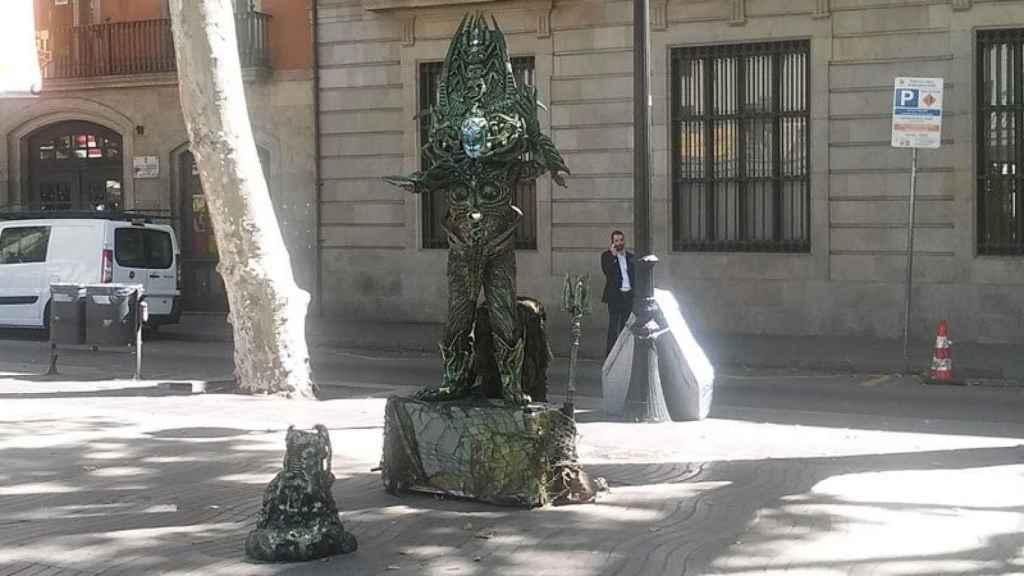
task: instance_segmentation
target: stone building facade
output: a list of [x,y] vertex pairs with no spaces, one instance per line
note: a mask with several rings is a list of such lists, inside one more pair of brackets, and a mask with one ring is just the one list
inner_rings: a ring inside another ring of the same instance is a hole
[[[204,195],[193,167],[179,101],[175,61],[166,0],[35,0],[37,41],[43,53],[44,89],[37,98],[0,98],[0,208],[91,209],[101,204],[163,215],[177,228],[182,254],[185,310],[220,312],[227,306],[222,284],[216,271],[217,251],[205,213]],[[301,287],[316,290],[316,164],[311,2],[291,0],[238,0],[236,21],[250,117],[275,206]],[[136,173],[136,161],[150,166]]]
[[[918,191],[913,329],[923,338],[941,318],[949,320],[959,339],[1024,343],[1024,212],[1021,163],[1024,0],[652,0],[654,217],[659,286],[673,289],[699,329],[729,333],[900,336],[902,328],[910,152],[890,148],[893,78],[901,75],[945,78],[945,114],[941,149],[921,151]],[[493,14],[507,36],[512,56],[531,60],[531,78],[549,109],[541,117],[573,172],[565,189],[542,178],[524,211],[535,223],[532,247],[518,251],[519,293],[537,296],[555,308],[564,272],[592,272],[599,287],[598,256],[613,229],[623,229],[632,242],[632,2],[621,0],[493,1],[469,3],[451,0],[318,0],[322,190],[320,248],[325,312],[406,321],[440,322],[445,312],[445,251],[431,247],[431,199],[403,195],[379,178],[420,168],[417,112],[429,103],[429,74],[466,11],[480,9]]]

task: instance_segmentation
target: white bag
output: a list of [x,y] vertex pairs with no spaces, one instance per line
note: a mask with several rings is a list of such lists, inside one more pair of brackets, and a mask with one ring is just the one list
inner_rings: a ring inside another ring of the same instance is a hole
[[[672,421],[702,420],[708,416],[713,398],[714,369],[706,355],[694,337],[681,313],[677,300],[670,291],[655,289],[655,296],[669,329],[656,339],[656,352],[663,393]],[[602,390],[605,412],[612,416],[623,416],[632,366],[635,338],[630,328],[635,323],[635,316],[631,315],[604,363],[602,370]]]
[[702,420],[708,416],[713,396],[714,368],[693,335],[681,313],[678,303],[671,291],[655,289],[655,297],[670,330],[657,339],[657,356],[663,391],[672,421]]
[[625,327],[619,335],[612,349],[605,360],[602,370],[602,394],[604,402],[604,411],[610,416],[623,416],[630,378],[635,337],[630,329],[636,318],[631,314],[627,320]]

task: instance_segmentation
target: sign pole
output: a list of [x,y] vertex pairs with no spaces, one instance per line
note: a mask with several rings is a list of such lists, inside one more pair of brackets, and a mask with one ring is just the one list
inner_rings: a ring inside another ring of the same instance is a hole
[[904,373],[909,374],[911,370],[910,353],[911,319],[913,288],[914,234],[918,157],[918,148],[938,149],[941,145],[941,133],[943,106],[944,80],[939,78],[896,77],[894,84],[894,93],[892,131],[892,147],[897,148],[912,148],[911,172],[907,227],[905,299],[903,345]]
[[903,350],[905,372],[910,373],[909,343],[910,339],[910,325],[912,301],[913,269],[914,256],[913,252],[914,242],[915,203],[918,159],[918,149],[914,147],[912,153],[910,188],[908,213],[909,217],[907,232],[907,265],[906,270],[904,335]]

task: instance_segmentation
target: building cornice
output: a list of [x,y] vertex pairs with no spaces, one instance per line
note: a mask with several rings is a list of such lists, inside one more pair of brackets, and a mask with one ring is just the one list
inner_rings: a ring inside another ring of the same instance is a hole
[[363,5],[366,10],[380,12],[405,10],[419,8],[426,8],[448,6],[470,6],[496,3],[499,0],[363,0]]
[[[42,93],[73,92],[92,90],[171,86],[178,85],[178,76],[176,72],[164,72],[160,73],[80,78],[54,79],[44,80]],[[242,70],[243,81],[251,83],[269,80],[273,75],[273,71],[265,68],[246,68]]]

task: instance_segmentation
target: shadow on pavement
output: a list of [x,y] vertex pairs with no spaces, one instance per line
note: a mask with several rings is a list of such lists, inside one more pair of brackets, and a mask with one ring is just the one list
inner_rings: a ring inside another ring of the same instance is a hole
[[[985,448],[842,458],[758,460],[696,464],[674,463],[612,464],[587,466],[589,473],[607,478],[612,490],[593,505],[518,511],[421,495],[394,497],[356,490],[364,487],[346,482],[339,489],[345,502],[363,501],[366,507],[350,516],[361,538],[361,553],[340,561],[355,573],[371,573],[388,563],[397,574],[436,574],[462,566],[476,566],[479,574],[543,573],[545,563],[557,557],[563,573],[633,575],[758,573],[773,566],[774,559],[762,564],[755,554],[742,557],[751,570],[718,570],[715,561],[730,554],[738,540],[756,547],[779,542],[798,549],[813,547],[816,538],[830,535],[842,539],[842,525],[857,522],[857,513],[868,507],[879,513],[943,514],[954,518],[965,509],[953,503],[845,501],[812,494],[815,486],[834,476],[892,471],[947,471],[1018,464],[1024,456],[1024,448]],[[934,554],[874,555],[870,549],[857,549],[863,558],[844,563],[848,570],[886,562],[901,563],[930,562],[936,565],[928,574],[1003,574],[986,568],[973,570],[963,564],[983,558],[1004,567],[1017,558],[1018,548],[1004,545],[1020,541],[1021,534],[995,534],[978,546]],[[772,515],[796,495],[806,503],[809,498],[839,506],[838,511],[817,512],[813,509],[783,519]],[[827,571],[836,564],[828,560],[795,565],[780,557],[776,567],[783,571],[787,565]],[[1021,514],[1024,506],[992,507],[995,511]],[[312,566],[287,573],[329,574]],[[817,532],[795,530],[794,526],[819,527]],[[370,553],[385,555],[378,563]],[[543,560],[527,565],[530,556]],[[766,526],[769,515],[777,522]]]
[[[1024,495],[1006,494],[1013,502],[1004,506],[951,499],[933,502],[913,489],[872,499],[852,499],[841,489],[822,489],[823,483],[859,474],[940,472],[920,480],[935,482],[960,471],[1018,465],[1024,461],[1024,447],[1004,447],[824,458],[765,459],[698,463],[624,463],[587,466],[590,473],[607,478],[612,490],[592,505],[520,510],[420,495],[388,496],[368,463],[346,458],[346,443],[380,427],[354,425],[352,438],[334,427],[336,483],[333,488],[347,528],[359,538],[359,552],[321,562],[272,566],[245,563],[241,546],[258,510],[265,485],[280,468],[284,433],[213,426],[167,428],[130,436],[117,431],[133,423],[107,419],[0,421],[0,549],[4,566],[67,566],[83,574],[126,571],[137,575],[172,570],[183,573],[310,574],[539,574],[560,565],[559,573],[582,575],[740,574],[775,567],[792,548],[810,548],[820,539],[872,528],[870,511],[883,521],[886,514],[905,513],[953,518],[966,513],[1024,513]],[[896,554],[860,549],[858,559],[799,561],[791,566],[829,571],[838,562],[848,570],[884,563],[920,563],[934,575],[1007,573],[1019,556],[1023,537],[1018,533],[992,533],[996,526],[981,536],[964,528],[963,539],[974,544],[950,550]],[[79,435],[38,446],[25,442],[56,429]],[[750,548],[779,551],[779,560],[750,553]],[[989,562],[984,569],[964,565],[981,559]],[[729,563],[739,553],[747,564]]]
[[147,433],[147,436],[154,438],[165,439],[228,438],[243,436],[253,433],[253,431],[243,429],[214,427],[192,427],[190,428],[164,429],[156,432]]

